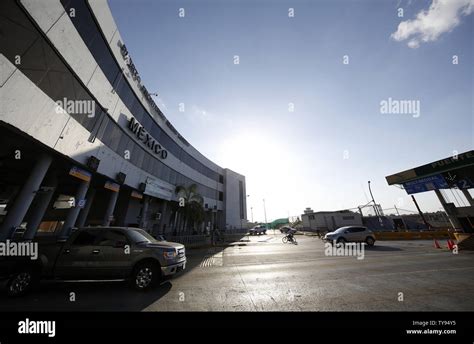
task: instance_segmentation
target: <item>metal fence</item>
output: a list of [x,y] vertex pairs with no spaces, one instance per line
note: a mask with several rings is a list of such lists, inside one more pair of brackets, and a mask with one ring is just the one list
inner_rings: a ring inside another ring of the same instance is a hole
[[211,236],[205,235],[179,235],[177,236],[166,236],[166,240],[172,242],[177,242],[189,247],[204,245],[210,245],[211,243]]
[[[165,236],[166,240],[172,242],[177,242],[189,247],[203,246],[212,245],[212,235],[177,235],[175,236]],[[239,230],[228,230],[219,232],[219,234],[215,236],[215,244],[229,243],[233,242],[238,241],[247,235],[247,231],[238,229]]]

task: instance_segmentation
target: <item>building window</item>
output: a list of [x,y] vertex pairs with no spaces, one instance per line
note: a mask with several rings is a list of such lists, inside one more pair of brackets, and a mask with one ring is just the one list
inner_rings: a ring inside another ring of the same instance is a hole
[[[161,145],[178,159],[182,161],[193,169],[213,180],[216,181],[218,177],[218,173],[214,171],[196,159],[180,147],[167,133],[163,131],[144,107],[126,79],[123,75],[121,70],[106,41],[95,21],[85,0],[80,1],[60,0],[67,13],[73,6],[76,12],[76,17],[70,18],[76,29],[110,83],[114,87],[115,91],[130,112],[135,118]],[[177,135],[176,129],[167,121],[168,127]],[[41,47],[38,47],[38,52],[42,53]],[[58,89],[61,89],[62,84],[58,84]],[[158,131],[160,135],[154,135]],[[34,70],[39,69],[35,66]]]

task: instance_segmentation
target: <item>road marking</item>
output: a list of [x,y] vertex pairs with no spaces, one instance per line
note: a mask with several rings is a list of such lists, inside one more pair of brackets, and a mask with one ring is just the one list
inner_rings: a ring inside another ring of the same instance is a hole
[[223,252],[214,253],[212,253],[216,251],[211,249],[211,250],[207,251],[211,253],[211,254],[206,255],[203,260],[200,264],[200,267],[203,268],[219,266],[223,266]]
[[[353,257],[338,256],[336,257],[318,256],[316,257],[301,258],[297,260],[290,261],[287,259],[280,259],[264,260],[241,262],[227,262],[225,266],[244,266],[267,265],[290,264],[294,265],[303,264],[313,262],[329,262],[338,263],[338,261],[342,263],[344,262],[353,260]],[[402,255],[386,255],[391,258],[396,257],[407,258],[411,259],[425,256],[425,257],[445,259],[437,253],[420,253],[422,254]],[[371,264],[375,261],[372,259],[368,259],[369,255],[364,259],[357,262],[367,264]],[[468,256],[455,256],[456,261],[463,261],[470,260]],[[234,256],[236,255],[230,254],[226,254],[229,256]],[[378,255],[374,257],[374,258],[378,258]]]
[[239,267],[235,267],[240,277],[242,283],[245,289],[245,292],[248,296],[254,308],[254,310],[258,310],[256,304],[253,299],[252,296],[251,292],[250,292],[240,271],[238,268]]
[[268,242],[273,241],[276,239],[273,237],[269,237],[267,238],[266,238],[262,240],[258,240],[257,242]]

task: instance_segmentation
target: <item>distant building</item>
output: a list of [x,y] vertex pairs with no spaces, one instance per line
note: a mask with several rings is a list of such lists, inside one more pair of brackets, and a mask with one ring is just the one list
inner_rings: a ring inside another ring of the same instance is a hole
[[362,218],[360,214],[348,210],[332,211],[323,211],[313,212],[310,208],[306,208],[304,212],[301,217],[302,218],[303,228],[304,229],[327,231],[331,231],[344,226],[363,226]]

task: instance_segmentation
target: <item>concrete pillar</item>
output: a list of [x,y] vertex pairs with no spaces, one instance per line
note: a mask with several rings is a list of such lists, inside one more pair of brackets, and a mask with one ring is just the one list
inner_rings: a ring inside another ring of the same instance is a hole
[[35,236],[37,232],[39,226],[50,203],[57,186],[57,175],[49,175],[46,179],[42,186],[49,188],[45,191],[38,192],[36,196],[33,203],[33,211],[29,217],[27,224],[25,233],[23,235],[23,240],[32,240]]
[[450,210],[448,209],[446,205],[447,203],[440,191],[441,190],[435,189],[434,191],[443,207],[447,215],[452,227],[455,229],[460,228],[462,228],[457,218],[454,216],[450,214]]
[[52,157],[45,153],[40,155],[40,156],[20,192],[16,198],[12,207],[8,212],[0,229],[0,241],[5,240],[11,237],[17,227],[21,224],[34,198],[36,193],[40,186],[52,162]]
[[175,210],[174,217],[173,226],[173,230],[172,234],[175,235],[176,232],[177,234],[177,220],[178,214],[177,210]]
[[176,229],[176,231],[178,235],[181,231],[182,217],[181,211],[180,213],[179,209],[179,207],[177,211]]
[[214,216],[214,212],[212,209],[210,212],[210,220],[211,226],[210,230],[212,231],[216,228],[214,226],[215,224]]
[[106,212],[103,219],[102,225],[105,226],[109,226],[111,221],[111,216],[112,216],[115,209],[115,206],[118,198],[119,192],[116,192],[110,191],[110,196],[108,206],[107,204]]
[[84,227],[86,221],[95,197],[96,192],[96,188],[89,188],[89,189],[86,196],[86,204],[84,208],[80,211],[76,224],[77,227]]
[[163,201],[163,205],[161,211],[160,228],[160,233],[163,234],[164,234],[164,225],[166,224],[168,215],[167,212],[167,207],[168,201]]
[[148,216],[149,200],[149,196],[145,195],[143,197],[143,204],[142,208],[140,221],[139,226],[140,228],[144,229],[147,223]]
[[81,209],[78,205],[78,201],[85,199],[86,194],[89,188],[90,182],[86,181],[81,181],[75,195],[75,206],[70,208],[68,212],[60,234],[61,237],[68,237],[70,234],[75,224]]
[[474,201],[472,197],[467,189],[462,189],[462,192],[468,201],[471,207],[474,207]]
[[128,212],[130,207],[130,204],[133,198],[132,199],[131,193],[132,195],[132,190],[124,188],[122,189],[121,189],[119,193],[118,198],[115,209],[115,212],[117,215],[115,219],[114,225],[122,227],[125,226]]

